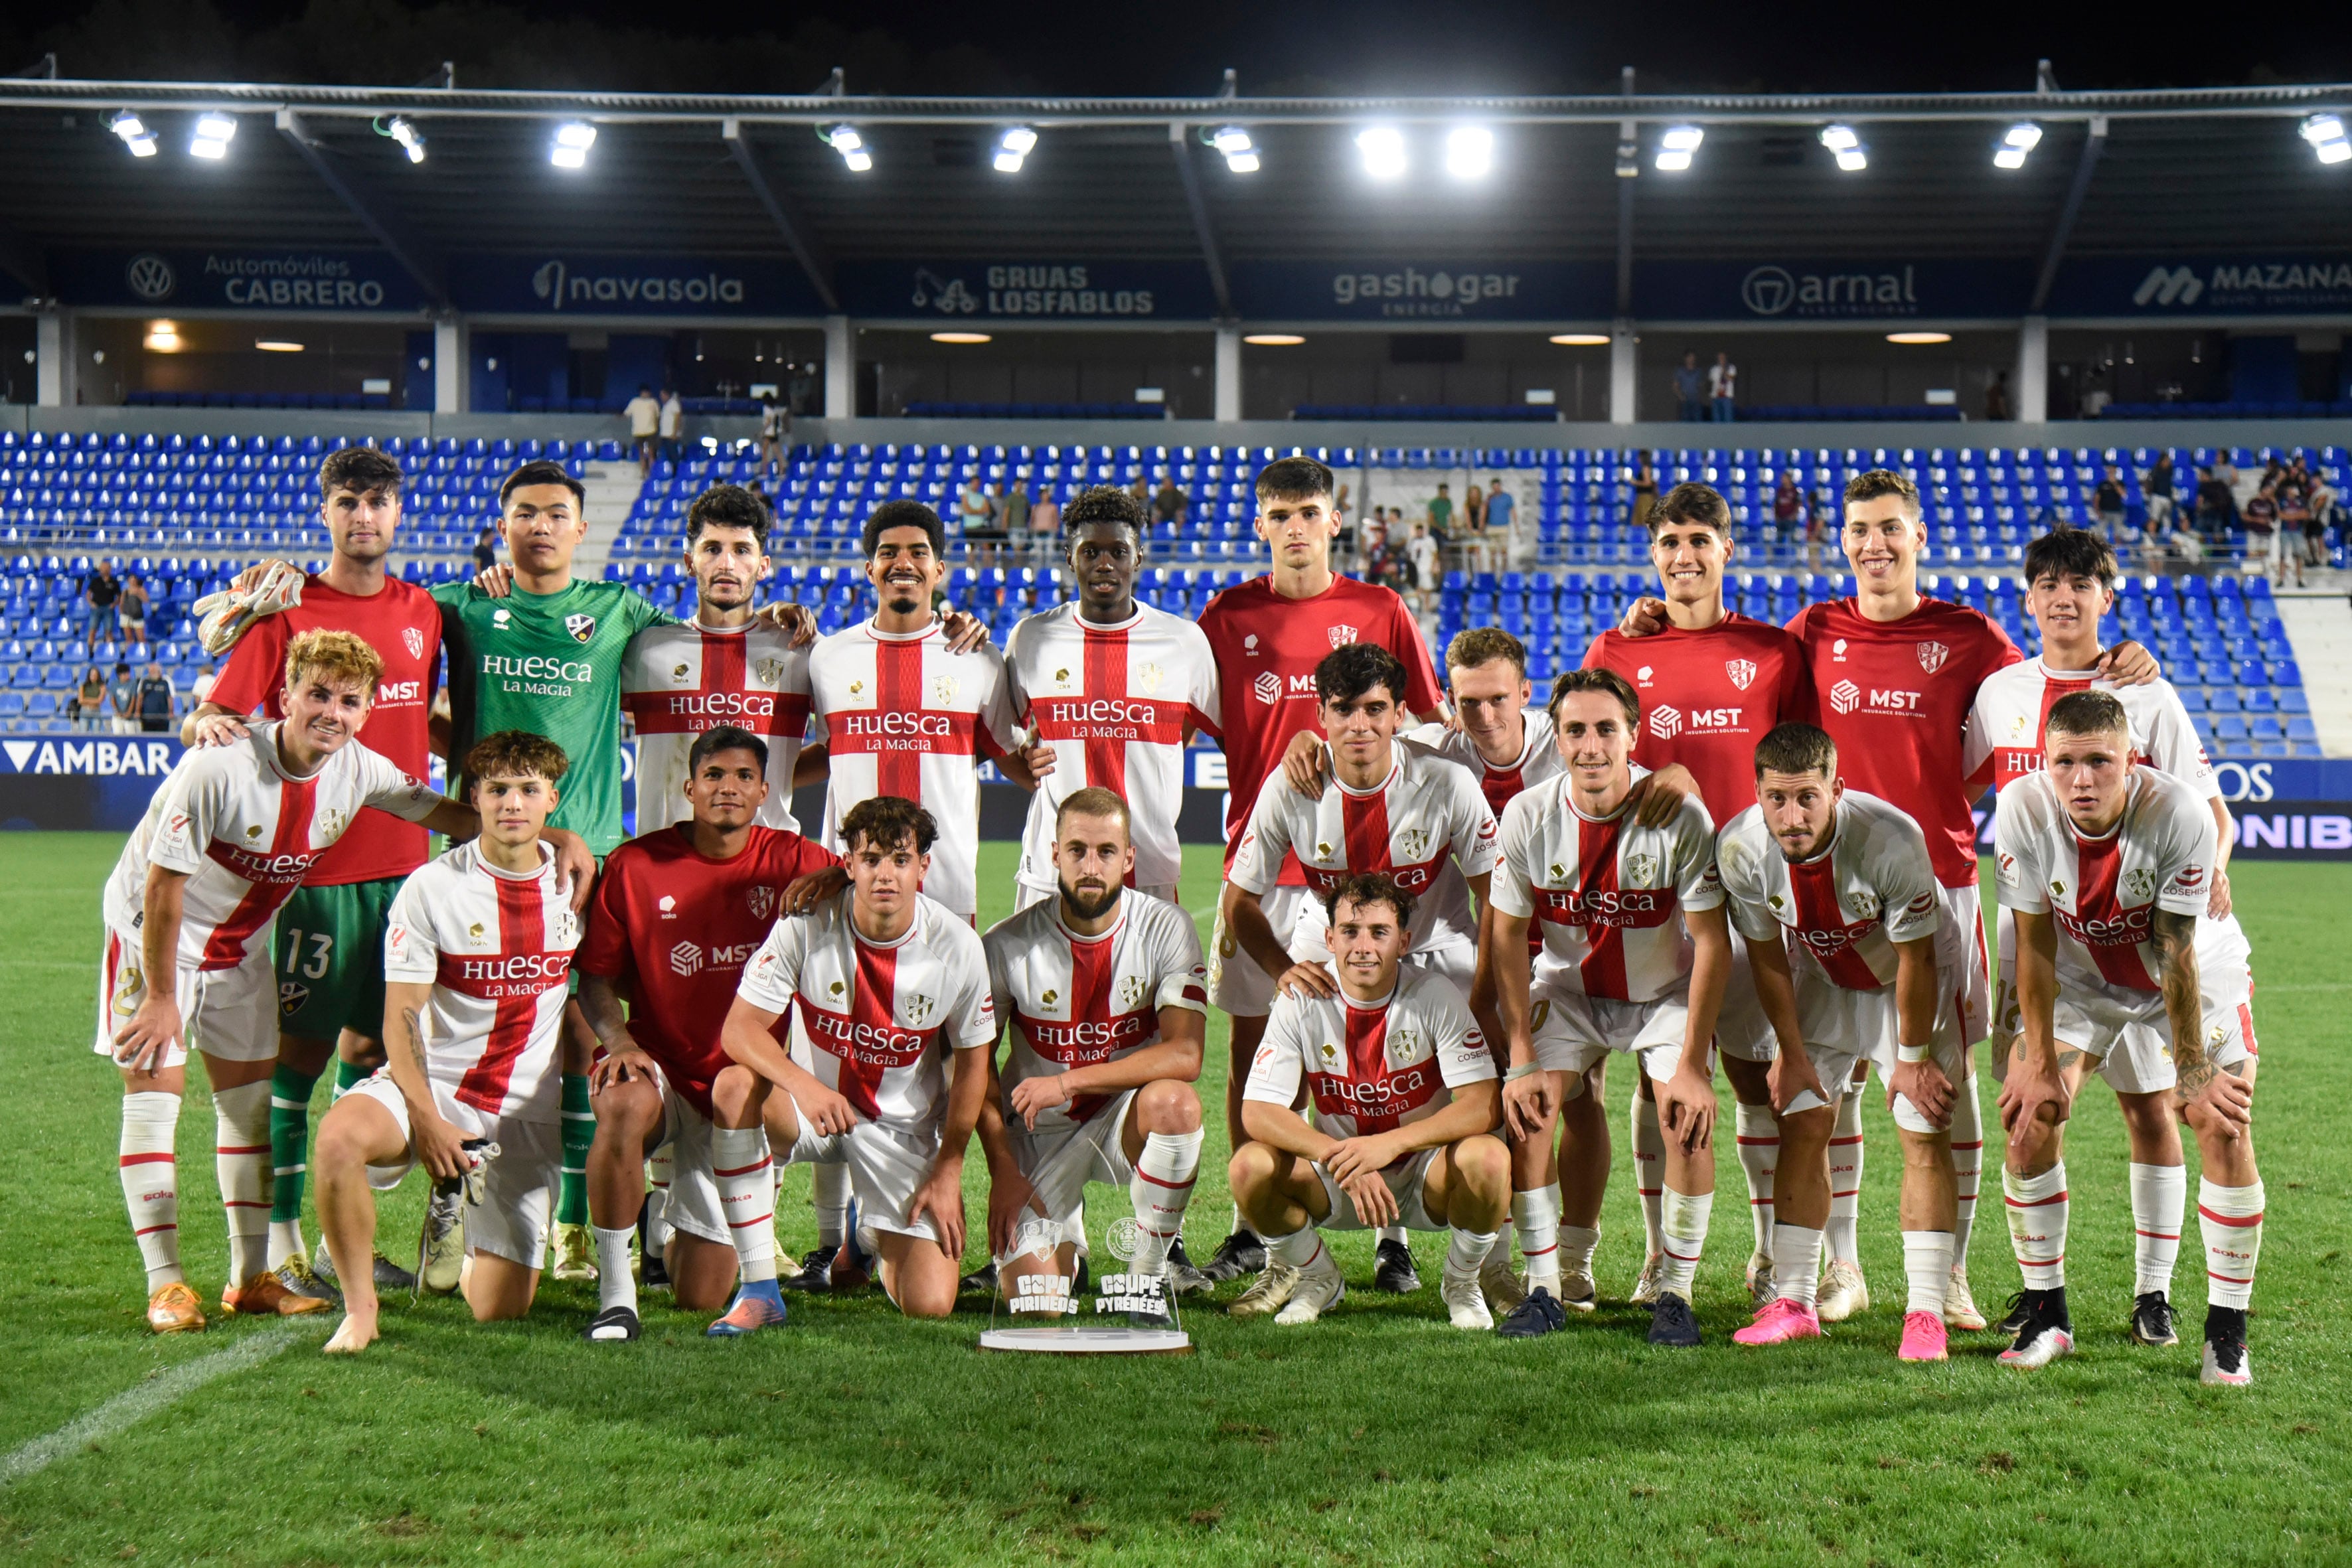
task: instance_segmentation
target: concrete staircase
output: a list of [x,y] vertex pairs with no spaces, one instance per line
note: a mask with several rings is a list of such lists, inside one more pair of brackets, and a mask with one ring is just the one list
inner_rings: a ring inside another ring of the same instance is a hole
[[584,579],[601,578],[611,553],[611,546],[644,488],[634,459],[615,462],[591,462],[584,472],[586,537],[575,555],[574,574]]
[[2282,593],[2274,597],[2278,611],[2303,674],[2313,719],[2324,753],[2330,757],[2352,757],[2352,601],[2340,595]]

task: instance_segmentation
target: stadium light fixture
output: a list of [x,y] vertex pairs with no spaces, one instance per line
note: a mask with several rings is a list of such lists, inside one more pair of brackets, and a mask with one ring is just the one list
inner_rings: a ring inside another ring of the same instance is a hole
[[980,344],[992,342],[992,334],[984,332],[966,331],[944,331],[929,333],[930,341],[950,344]]
[[1215,131],[1210,139],[1212,144],[1225,159],[1230,172],[1242,174],[1257,173],[1260,167],[1260,159],[1249,132],[1241,126],[1225,126]]
[[1355,139],[1362,158],[1366,174],[1374,179],[1386,180],[1400,177],[1407,172],[1408,163],[1404,141],[1401,132],[1392,127],[1374,126],[1360,132]]
[[1952,334],[1947,331],[1925,330],[1889,332],[1885,340],[1891,343],[1906,345],[1925,345],[1948,343],[1952,341]]
[[578,171],[584,167],[587,153],[597,139],[598,132],[594,126],[582,121],[567,121],[557,126],[550,153],[550,161],[556,167]]
[[1549,340],[1552,344],[1566,346],[1605,346],[1612,341],[1608,334],[1571,332],[1550,335]]
[[1262,346],[1300,346],[1307,341],[1303,335],[1292,333],[1266,332],[1245,335],[1243,341],[1248,344]]
[[411,163],[422,163],[425,158],[425,140],[412,122],[404,116],[394,116],[384,125],[384,132],[401,147]]
[[1823,128],[1819,134],[1820,142],[1833,153],[1837,165],[1842,172],[1852,173],[1860,172],[1867,167],[1866,149],[1855,132],[1848,125],[1832,124]]
[[176,321],[167,319],[157,319],[148,321],[143,345],[148,352],[161,353],[177,353],[185,346]]
[[134,112],[125,110],[107,122],[109,130],[118,136],[135,157],[144,158],[153,156],[157,150],[156,139]]
[[843,157],[845,166],[853,173],[862,174],[872,170],[873,160],[860,132],[854,126],[844,123],[832,126],[825,133],[825,140],[832,148]]
[[272,353],[304,353],[305,345],[301,342],[289,340],[268,339],[257,339],[254,346],[257,350]]
[[2026,121],[2014,124],[2005,132],[2000,144],[1995,152],[1993,162],[1998,168],[2013,171],[2024,167],[2028,155],[2042,138],[2042,131],[2036,123]]
[[1494,140],[1492,132],[1483,127],[1457,127],[1447,133],[1445,165],[1447,174],[1457,179],[1482,179],[1492,171]]
[[1680,173],[1691,168],[1694,153],[1703,142],[1705,132],[1701,127],[1685,125],[1667,128],[1662,135],[1654,162],[1655,168],[1662,172]]
[[1009,174],[1020,173],[1027,154],[1037,145],[1038,137],[1034,129],[1025,126],[1015,126],[1003,131],[992,161],[992,167],[999,173]]
[[2306,117],[2299,126],[2300,134],[2311,144],[2317,158],[2324,164],[2332,164],[2352,160],[2352,141],[2347,141],[2344,122],[2336,113],[2322,112]]
[[207,112],[197,119],[189,146],[190,155],[209,160],[224,159],[229,144],[236,133],[237,122],[233,117],[215,112]]

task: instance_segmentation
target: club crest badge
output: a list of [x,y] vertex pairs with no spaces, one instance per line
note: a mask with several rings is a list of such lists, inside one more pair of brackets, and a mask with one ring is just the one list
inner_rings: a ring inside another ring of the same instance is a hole
[[583,613],[576,613],[566,616],[564,624],[567,631],[579,644],[587,644],[593,638],[597,626],[596,616]]
[[960,689],[960,682],[955,677],[949,675],[939,675],[932,679],[931,688],[934,700],[941,707],[947,707],[953,703]]
[[1725,667],[1727,675],[1736,689],[1744,691],[1751,685],[1758,672],[1758,668],[1754,661],[1746,659],[1727,660]]
[[1400,852],[1408,862],[1417,862],[1423,858],[1430,844],[1431,835],[1428,829],[1417,826],[1407,828],[1398,834],[1396,841]]
[[278,988],[278,998],[281,1016],[290,1017],[301,1008],[310,996],[310,988],[297,982],[289,981],[281,983]]
[[2144,902],[2153,898],[2156,889],[2157,877],[2151,868],[2141,867],[2127,871],[2122,880],[2126,896],[2137,902]]
[[1164,670],[1155,663],[1146,663],[1137,671],[1137,682],[1146,694],[1155,694],[1164,681]]
[[1423,1037],[1418,1031],[1404,1029],[1391,1032],[1386,1042],[1386,1055],[1391,1067],[1404,1067],[1419,1058],[1423,1048]]
[[1655,856],[1647,852],[1636,852],[1625,858],[1625,870],[1632,885],[1646,887],[1650,885],[1659,868],[1659,862]]
[[1357,627],[1346,625],[1335,625],[1326,628],[1330,646],[1334,650],[1357,642],[1360,634]]
[[1116,1005],[1123,1012],[1132,1012],[1140,1007],[1145,1000],[1147,983],[1140,974],[1129,973],[1121,978],[1116,993]]
[[747,906],[754,921],[768,921],[776,906],[777,892],[773,887],[762,884],[748,888],[746,894]]
[[927,994],[916,994],[904,998],[901,1007],[908,1023],[917,1028],[925,1027],[935,1013],[937,1005],[934,999]]
[[1927,641],[1916,644],[1916,650],[1918,661],[1924,671],[1931,675],[1938,671],[1949,658],[1949,648],[1940,642]]
[[782,659],[773,657],[766,657],[758,661],[754,668],[755,674],[761,686],[772,688],[780,685],[785,670],[785,664]]
[[412,658],[421,658],[425,651],[425,635],[419,627],[408,626],[402,629],[403,644]]

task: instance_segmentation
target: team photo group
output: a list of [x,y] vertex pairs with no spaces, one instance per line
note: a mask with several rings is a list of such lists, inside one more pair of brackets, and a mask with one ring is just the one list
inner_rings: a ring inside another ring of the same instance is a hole
[[[863,519],[871,617],[823,636],[804,606],[761,605],[771,514],[756,491],[719,484],[692,501],[682,546],[696,609],[679,622],[625,584],[573,576],[586,496],[561,464],[527,462],[500,489],[502,563],[430,591],[397,574],[404,475],[392,457],[353,446],[320,467],[326,565],[256,567],[209,608],[207,646],[234,647],[105,888],[96,1049],[121,1076],[120,1182],[157,1333],[202,1330],[211,1316],[340,1313],[327,1352],[366,1352],[413,1291],[461,1295],[478,1321],[527,1317],[543,1268],[596,1287],[590,1346],[638,1340],[642,1289],[724,1337],[779,1331],[788,1299],[878,1287],[908,1317],[944,1318],[963,1296],[1065,1317],[1089,1268],[1088,1187],[1124,1188],[1134,1215],[1113,1228],[1123,1324],[1171,1327],[1180,1300],[1292,1326],[1341,1311],[1349,1288],[1418,1292],[1413,1232],[1436,1233],[1437,1310],[1455,1328],[1519,1339],[1569,1332],[1604,1299],[1593,1265],[1621,1128],[1648,1235],[1640,1277],[1605,1289],[1648,1308],[1650,1343],[1699,1345],[1695,1276],[1709,1237],[1745,1250],[1748,1348],[1812,1338],[1873,1307],[1857,1237],[1867,1095],[1892,1114],[1903,1265],[1900,1359],[1942,1362],[1974,1334],[2021,1370],[2071,1353],[2065,1121],[2094,1077],[2114,1091],[2129,1142],[2129,1211],[2082,1216],[2133,1234],[2133,1341],[2179,1344],[2173,1283],[2189,1200],[2183,1142],[2198,1144],[2203,1383],[2242,1385],[2264,1198],[2250,1134],[2257,1055],[2249,946],[2230,908],[2231,816],[2185,708],[2146,649],[2101,644],[2118,562],[2098,532],[2061,526],[2026,546],[2021,577],[2042,649],[2030,660],[1980,612],[1921,594],[1918,490],[1884,468],[1847,484],[1841,536],[1855,592],[1773,626],[1725,607],[1738,542],[1725,497],[1696,482],[1660,496],[1644,519],[1658,588],[1542,692],[1521,644],[1498,626],[1463,630],[1437,659],[1404,599],[1333,571],[1344,490],[1320,461],[1284,457],[1257,473],[1255,528],[1272,563],[1188,620],[1137,600],[1149,516],[1127,490],[1083,490],[1061,512],[1065,602],[1021,620],[1003,647],[945,595],[950,537],[929,506],[893,500]],[[192,1055],[203,1057],[231,1257],[216,1303],[183,1267],[177,1131]],[[1215,909],[1179,902],[1188,748],[1198,735],[1223,750],[1229,795]],[[1011,917],[980,930],[982,783],[984,768],[1030,795]],[[1225,1160],[1233,1213],[1214,1250],[1187,1251],[1183,1228],[1203,1160]],[[775,1199],[785,1166],[809,1165],[816,1247],[780,1258]],[[379,1237],[376,1199],[411,1176],[428,1191],[422,1237]],[[1981,1193],[2005,1215],[2009,1256],[1969,1251]],[[1223,1105],[1202,1103],[1213,1013],[1228,1020]],[[1370,1229],[1374,1271],[1350,1281],[1326,1237]],[[1750,1226],[1712,1224],[1717,1191],[1747,1198]],[[976,1142],[987,1197],[967,1216],[966,1168]],[[823,822],[795,819],[794,789],[820,785]],[[1980,842],[1991,856],[1992,929],[1979,897]],[[623,825],[632,731],[636,837]]]

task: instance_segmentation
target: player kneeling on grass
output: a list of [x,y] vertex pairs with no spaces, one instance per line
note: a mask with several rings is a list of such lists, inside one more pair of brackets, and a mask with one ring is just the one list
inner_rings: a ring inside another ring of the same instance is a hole
[[[554,858],[541,843],[569,763],[560,747],[538,734],[509,730],[484,738],[462,760],[482,834],[423,866],[405,881],[387,917],[385,946],[387,1066],[335,1104],[322,1122],[316,1151],[322,1228],[335,1257],[370,1258],[377,1216],[372,1190],[390,1189],[419,1163],[436,1184],[464,1184],[467,1251],[459,1286],[478,1321],[514,1319],[527,1314],[534,1297],[562,1162],[557,1049],[572,958],[583,928],[559,882]],[[379,1337],[378,1300],[371,1273],[352,1269],[344,1279],[346,1316],[324,1349],[358,1353]]]
[[1736,816],[1717,838],[1717,871],[1749,954],[1758,996],[1780,1047],[1768,1077],[1781,1131],[1771,1252],[1773,1295],[1734,1342],[1753,1346],[1821,1336],[1817,1277],[1831,1201],[1830,1147],[1841,1093],[1857,1066],[1895,1050],[1885,1079],[1906,1156],[1900,1215],[1909,1291],[1899,1354],[1906,1361],[1943,1361],[1948,1353],[1944,1307],[1952,1275],[1957,1194],[1948,1125],[1963,1054],[1956,1016],[1938,1015],[1939,889],[1922,830],[1907,814],[1871,795],[1845,789],[1832,737],[1812,724],[1790,721],[1771,730],[1756,747],[1757,805]]
[[[2074,1349],[2063,1265],[2069,1214],[2061,1127],[2090,1058],[2119,1094],[2166,1093],[2198,1139],[2204,1173],[2197,1201],[2210,1280],[2201,1378],[2207,1384],[2248,1384],[2247,1316],[2262,1236],[2264,1194],[2251,1141],[2251,1015],[2242,966],[2210,963],[2228,939],[2221,923],[2204,920],[2216,863],[2216,821],[2192,788],[2133,761],[2126,710],[2114,694],[2091,689],[2059,698],[2045,721],[2043,769],[2013,782],[1996,800],[1996,894],[2015,919],[2019,1037],[2005,1068],[2000,1105],[2009,1141],[2003,1184],[2015,1254],[2023,1275],[2022,1325],[2003,1363],[2035,1369]],[[2207,975],[2234,971],[2239,987],[2208,994]]]
[[[1070,1254],[1083,1231],[1080,1204],[1089,1181],[1124,1186],[1133,1204],[1139,1237],[1129,1268],[1136,1275],[1162,1276],[1180,1236],[1204,1137],[1195,1083],[1202,1068],[1207,1001],[1205,971],[1192,920],[1174,903],[1123,886],[1136,865],[1126,802],[1108,789],[1092,785],[1066,796],[1055,812],[1052,857],[1060,891],[993,927],[983,939],[998,1019],[1013,1035],[1001,1109],[988,1108],[980,1129],[992,1165],[989,1228],[992,1255],[1020,1272],[1069,1273]],[[1007,1256],[1037,1226],[1048,1250],[1015,1258]]]
[[[726,1308],[739,1271],[736,1236],[721,1208],[713,1142],[713,1083],[729,1063],[720,1037],[745,963],[766,938],[778,913],[795,914],[840,891],[845,879],[834,857],[793,831],[761,825],[769,795],[767,742],[741,727],[723,725],[703,731],[678,763],[689,819],[630,839],[609,857],[596,889],[579,959],[581,1011],[604,1048],[592,1073],[595,1131],[587,1162],[588,1195],[597,1240],[600,1310],[582,1332],[588,1341],[635,1341],[641,1331],[628,1246],[646,1202],[645,1161],[668,1145],[667,1276],[679,1309],[713,1314]],[[772,1258],[772,1236],[762,1221],[760,1239]]]
[[[1273,1314],[1279,1324],[1309,1323],[1345,1296],[1345,1281],[1318,1233],[1401,1225],[1412,1230],[1452,1230],[1440,1289],[1454,1326],[1468,1331],[1494,1327],[1478,1278],[1509,1207],[1510,1152],[1495,1132],[1500,1110],[1495,1062],[1460,991],[1440,973],[1403,965],[1414,900],[1382,873],[1351,873],[1338,879],[1325,895],[1338,991],[1329,996],[1286,989],[1275,1002],[1244,1089],[1244,1125],[1252,1139],[1234,1154],[1228,1175],[1236,1205],[1268,1249],[1268,1269],[1228,1310],[1237,1318]],[[1302,1087],[1315,1121],[1299,1114]]]
[[[839,823],[851,887],[803,915],[781,920],[748,963],[721,1036],[730,1063],[714,1081],[712,1155],[723,1210],[736,1239],[742,1280],[735,1304],[709,1332],[740,1333],[784,1321],[772,1253],[772,1171],[761,1119],[772,1098],[775,1142],[793,1163],[847,1163],[864,1250],[879,1253],[884,1288],[907,1316],[945,1318],[956,1299],[965,1230],[961,1182],[964,1156],[987,1093],[988,1053],[998,1033],[982,941],[963,918],[920,893],[936,830],[931,816],[910,801],[885,795],[858,802]],[[773,1031],[796,1003],[815,1070],[801,1068]]]

